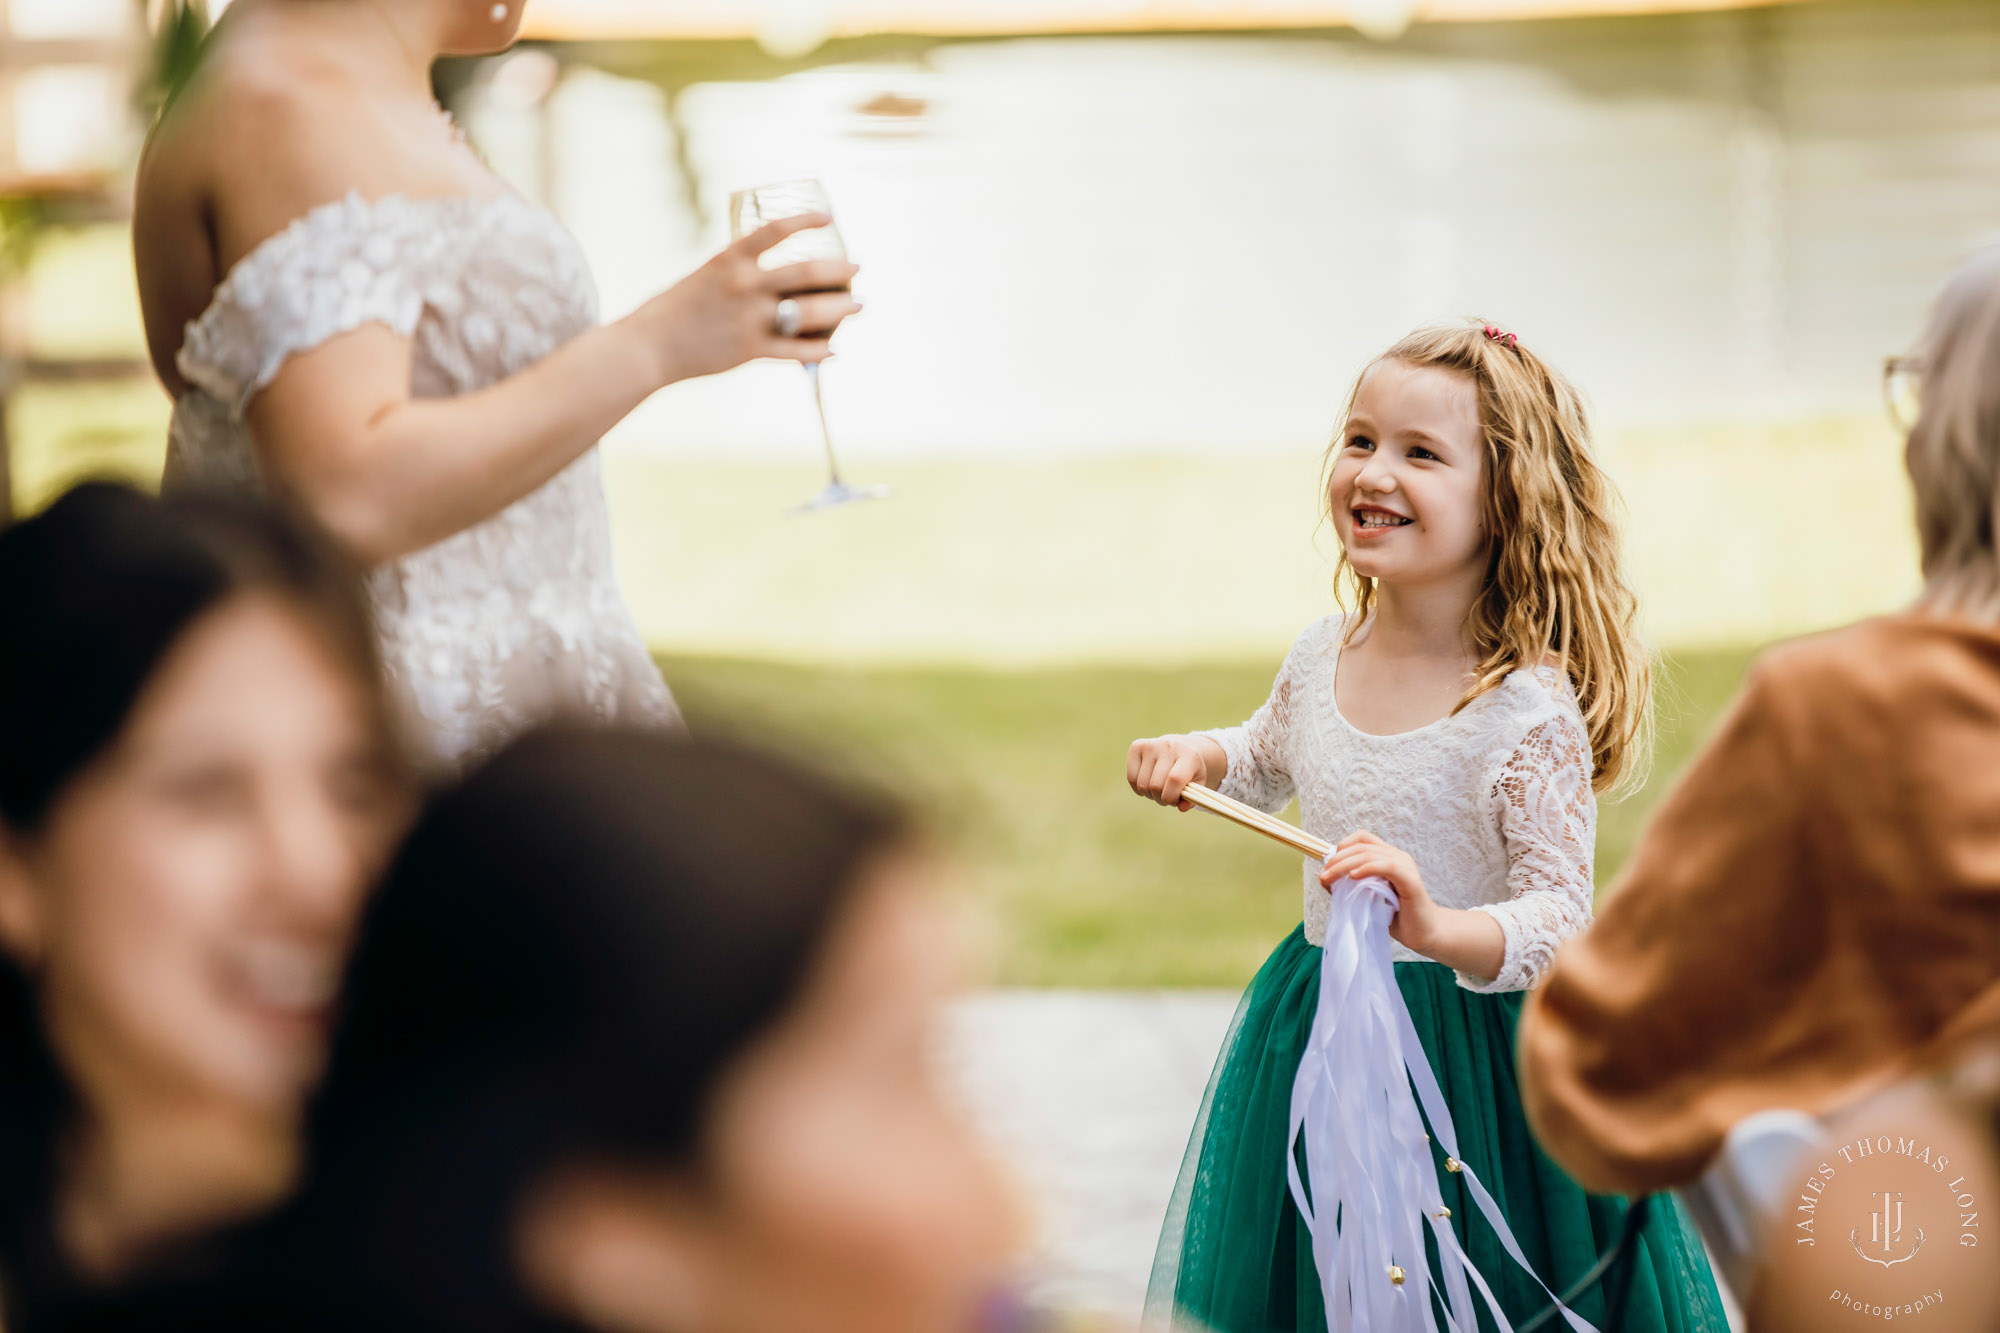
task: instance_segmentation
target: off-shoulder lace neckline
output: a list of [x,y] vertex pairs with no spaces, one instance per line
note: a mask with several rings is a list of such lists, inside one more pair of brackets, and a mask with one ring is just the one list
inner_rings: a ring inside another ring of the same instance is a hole
[[[170,423],[169,485],[268,489],[245,408],[290,359],[368,324],[408,337],[409,391],[439,398],[476,393],[542,360],[597,323],[597,299],[586,257],[555,217],[534,202],[472,179],[460,193],[362,198],[357,191],[309,210],[231,265],[199,321],[191,321],[177,361],[186,382]],[[670,724],[676,711],[619,592],[598,456],[594,446],[501,511],[371,572],[365,582],[398,725],[425,768],[456,768],[553,717],[614,724]]]
[[400,190],[370,200],[356,189],[308,209],[284,227],[261,240],[233,263],[216,286],[205,308],[185,325],[181,351],[190,343],[192,331],[213,321],[235,296],[239,287],[287,246],[298,242],[326,217],[343,212],[363,213],[371,223],[389,213],[437,210],[472,212],[490,206],[516,206],[532,209],[536,207],[513,190],[502,188],[491,194],[455,193],[416,196]]
[[1340,726],[1355,736],[1368,741],[1398,741],[1427,735],[1469,716],[1489,705],[1489,701],[1501,691],[1514,687],[1516,678],[1526,675],[1554,693],[1559,687],[1559,669],[1545,662],[1511,672],[1497,689],[1489,691],[1463,709],[1456,709],[1428,723],[1396,732],[1378,733],[1363,729],[1347,718],[1341,709],[1338,698],[1338,678],[1339,662],[1343,647],[1343,617],[1333,627],[1328,650],[1332,659],[1329,665],[1328,706],[1332,716]]

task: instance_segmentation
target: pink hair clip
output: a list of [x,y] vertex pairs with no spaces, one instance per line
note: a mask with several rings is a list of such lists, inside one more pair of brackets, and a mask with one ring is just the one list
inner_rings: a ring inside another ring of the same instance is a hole
[[1490,340],[1502,343],[1511,348],[1516,348],[1518,344],[1517,336],[1513,332],[1508,332],[1490,324],[1483,327],[1484,336]]

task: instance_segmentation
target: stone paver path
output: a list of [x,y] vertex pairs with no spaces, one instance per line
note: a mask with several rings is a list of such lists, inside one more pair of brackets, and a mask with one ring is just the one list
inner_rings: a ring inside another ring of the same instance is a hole
[[1239,999],[1234,991],[1119,992],[996,991],[961,999],[952,1012],[946,1052],[950,1069],[977,1120],[1009,1160],[1040,1211],[1031,1274],[1037,1295],[1056,1308],[1102,1312],[1136,1324],[1164,1212],[1213,1063]]
[[[950,1072],[974,1117],[1004,1154],[1038,1206],[1038,1238],[1029,1273],[1035,1295],[1052,1308],[1102,1313],[1136,1327],[1161,1223],[1209,1074],[1240,996],[1231,991],[1080,992],[990,991],[959,1000],[950,1014],[946,1054]],[[1742,1317],[1725,1292],[1731,1328],[1742,1329]]]

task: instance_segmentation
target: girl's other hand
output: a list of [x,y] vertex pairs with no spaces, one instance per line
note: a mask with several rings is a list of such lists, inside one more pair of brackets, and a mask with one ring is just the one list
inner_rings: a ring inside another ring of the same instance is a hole
[[[830,356],[830,337],[842,322],[861,308],[849,289],[859,267],[845,260],[816,260],[768,270],[760,266],[758,257],[792,234],[829,223],[825,214],[804,214],[775,221],[731,244],[694,272],[635,311],[658,360],[656,379],[662,384],[721,372],[756,358],[778,358],[813,364]],[[776,330],[779,301],[789,297],[799,304],[800,324],[795,336],[781,336]]]
[[1319,874],[1321,884],[1328,888],[1340,880],[1378,877],[1389,883],[1398,898],[1398,909],[1388,928],[1391,938],[1418,953],[1430,955],[1442,911],[1427,892],[1413,857],[1366,831],[1359,831],[1340,841]]
[[[1187,785],[1196,782],[1210,786],[1210,766],[1201,739],[1181,734],[1134,741],[1128,751],[1127,780],[1134,792],[1159,803],[1186,811],[1194,807],[1181,796]],[[1221,749],[1212,740],[1206,746]]]

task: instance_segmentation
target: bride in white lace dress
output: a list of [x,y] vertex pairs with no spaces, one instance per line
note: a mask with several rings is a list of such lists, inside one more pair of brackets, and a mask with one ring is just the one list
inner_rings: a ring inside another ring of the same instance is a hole
[[815,218],[787,219],[743,240],[626,318],[601,326],[593,284],[578,246],[554,218],[506,188],[465,145],[430,96],[429,68],[439,55],[492,52],[512,43],[524,0],[237,0],[218,25],[197,71],[150,140],[140,171],[134,236],[141,295],[155,368],[174,401],[166,484],[260,485],[301,507],[364,563],[394,692],[419,756],[446,768],[488,751],[529,724],[557,716],[674,725],[678,711],[642,643],[617,586],[595,445],[602,433],[660,387],[764,356],[819,361],[835,328],[854,310],[851,264],[824,261],[763,272],[757,255]]

